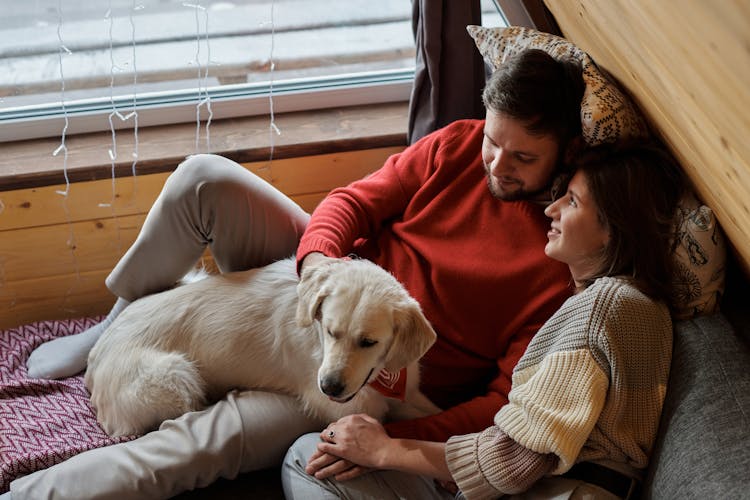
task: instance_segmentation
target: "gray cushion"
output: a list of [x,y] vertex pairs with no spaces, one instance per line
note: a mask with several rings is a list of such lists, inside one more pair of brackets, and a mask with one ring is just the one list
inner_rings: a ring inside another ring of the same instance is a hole
[[719,313],[675,323],[675,336],[671,374],[658,437],[643,492],[645,498],[667,499],[706,498],[736,499],[750,497],[750,350],[723,314]]

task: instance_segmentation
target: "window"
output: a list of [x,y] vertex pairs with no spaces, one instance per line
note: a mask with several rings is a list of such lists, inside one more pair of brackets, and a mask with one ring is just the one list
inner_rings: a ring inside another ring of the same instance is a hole
[[[355,104],[408,100],[414,68],[414,48],[411,27],[411,2],[407,0],[259,0],[96,0],[88,3],[69,0],[30,0],[11,4],[0,21],[0,141],[59,135],[64,128],[67,134],[189,121],[208,122],[218,118]],[[485,25],[497,25],[503,22],[492,0],[482,1]]]

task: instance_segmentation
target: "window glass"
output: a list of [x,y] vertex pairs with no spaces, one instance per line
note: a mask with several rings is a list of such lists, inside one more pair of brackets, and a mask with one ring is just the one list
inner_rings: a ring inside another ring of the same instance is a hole
[[[280,100],[276,112],[308,107],[348,104],[407,99],[414,69],[414,43],[411,28],[411,4],[410,0],[171,0],[26,0],[11,3],[0,18],[0,120],[15,127],[0,127],[0,140],[59,134],[61,116],[66,114],[71,133],[130,127],[137,111],[141,126],[179,121],[267,113],[269,92],[277,97],[319,91],[319,99]],[[483,25],[504,24],[492,0],[483,0]],[[46,133],[43,122],[52,120]]]

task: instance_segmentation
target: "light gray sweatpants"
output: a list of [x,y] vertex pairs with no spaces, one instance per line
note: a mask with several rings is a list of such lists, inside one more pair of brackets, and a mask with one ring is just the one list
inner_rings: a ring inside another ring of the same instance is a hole
[[[439,486],[431,478],[392,470],[379,470],[370,472],[353,479],[339,482],[333,479],[319,480],[307,474],[304,469],[308,459],[315,450],[320,439],[317,432],[301,436],[290,448],[285,457],[281,475],[286,500],[413,500],[466,500],[464,494],[460,491],[454,495]],[[524,493],[501,496],[505,500],[619,500],[617,496],[595,485],[562,476],[548,476],[539,480],[528,490]]]
[[283,463],[281,477],[286,500],[334,500],[338,499],[353,500],[461,500],[465,498],[460,492],[454,495],[439,486],[430,478],[391,470],[373,471],[350,480],[340,482],[333,479],[320,480],[305,473],[305,467],[309,458],[315,451],[320,440],[319,433],[308,433],[297,440],[287,453]]
[[[321,429],[327,424],[310,418],[300,411],[297,400],[287,396],[255,391],[231,392],[225,399],[203,411],[190,413],[163,423],[160,429],[132,441],[84,452],[56,465],[11,482],[12,499],[121,499],[168,498],[182,491],[207,485],[220,477],[233,478],[239,473],[280,464],[289,446],[302,434]],[[168,288],[192,268],[208,245],[221,272],[244,270],[293,255],[309,218],[301,208],[269,184],[234,162],[216,155],[196,155],[185,160],[169,178],[151,210],[137,239],[107,278],[107,286],[118,296],[130,301]]]
[[152,207],[136,240],[106,279],[107,287],[116,295],[129,301],[169,288],[192,268],[208,246],[221,272],[241,271],[262,266],[294,254],[310,216],[285,195],[265,181],[231,160],[219,156],[206,154],[188,157],[167,180],[162,191]]

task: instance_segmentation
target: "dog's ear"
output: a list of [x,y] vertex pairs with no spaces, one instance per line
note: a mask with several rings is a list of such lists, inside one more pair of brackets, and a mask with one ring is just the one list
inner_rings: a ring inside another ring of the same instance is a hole
[[307,327],[311,325],[318,315],[321,303],[328,294],[327,288],[325,283],[329,275],[330,265],[325,264],[312,267],[307,267],[303,270],[300,281],[297,286],[298,301],[295,320],[300,327]]
[[395,337],[386,357],[385,369],[392,372],[396,372],[422,357],[436,340],[436,333],[422,312],[420,307],[416,300],[410,298],[398,305],[394,311]]

